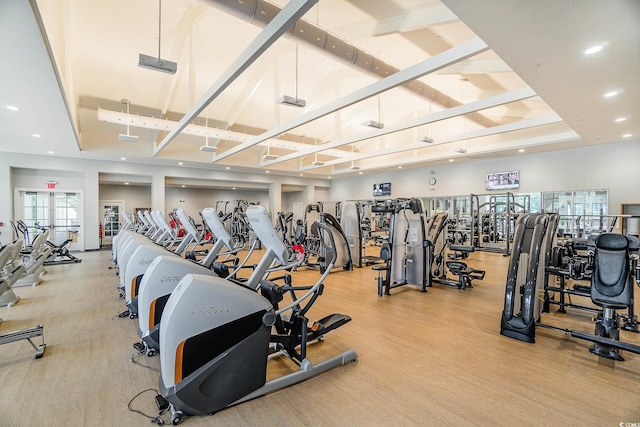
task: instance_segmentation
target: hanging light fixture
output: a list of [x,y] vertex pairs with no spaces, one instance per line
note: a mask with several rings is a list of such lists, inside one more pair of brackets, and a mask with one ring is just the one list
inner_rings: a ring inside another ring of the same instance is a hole
[[[360,169],[360,166],[357,166],[355,165],[353,159],[351,162],[350,170],[354,170],[355,171]],[[354,147],[352,143],[351,148],[351,152],[353,153],[354,151]]]
[[120,141],[131,142],[138,142],[139,138],[139,137],[134,135],[130,135],[130,100],[128,99],[122,99],[121,102],[126,104],[127,108],[127,120],[126,118],[127,124],[127,130],[126,135],[124,134],[119,134],[119,139]]
[[[434,141],[432,137],[431,128],[431,123],[429,123],[428,126],[428,136],[425,136],[417,138],[417,141],[429,144],[433,143]],[[431,103],[429,103],[429,116],[431,113]]]
[[302,99],[298,98],[298,44],[296,44],[295,57],[295,96],[293,97],[285,95],[279,98],[276,102],[280,104],[302,108],[306,106],[306,101]]
[[205,145],[204,145],[200,147],[200,151],[207,152],[216,152],[217,150],[217,146],[209,146],[208,143],[208,134],[209,130],[208,125],[208,116],[205,116]]
[[158,54],[157,58],[152,56],[147,55],[140,53],[139,56],[139,67],[145,68],[170,74],[175,74],[177,70],[177,63],[170,61],[161,59],[161,6],[162,0],[159,0],[159,4],[158,47]]
[[380,100],[380,96],[378,93],[377,98],[377,111],[378,115],[377,120],[369,120],[362,123],[363,126],[367,126],[379,129],[383,129],[384,125],[381,121],[381,109]]
[[[314,160],[312,163],[313,166],[324,166],[325,162],[321,161],[318,160],[317,156],[317,152],[315,152],[314,155]],[[314,145],[318,146],[317,145],[317,141],[315,137],[314,139]]]
[[263,157],[263,161],[270,161],[275,160],[280,156],[273,154],[270,153],[270,148],[271,144],[269,142],[267,145],[267,151],[265,155]]

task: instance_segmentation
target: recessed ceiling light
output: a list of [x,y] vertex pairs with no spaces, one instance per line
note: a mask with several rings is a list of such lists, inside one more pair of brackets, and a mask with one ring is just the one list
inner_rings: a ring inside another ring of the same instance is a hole
[[361,171],[360,170],[359,175],[362,175],[364,173]]
[[626,121],[626,117],[619,117],[621,118],[617,118],[616,117],[615,122],[621,122]]
[[19,111],[19,108],[15,106],[9,105],[7,105],[6,108],[13,111]]
[[183,164],[183,162],[178,162],[178,165],[182,166]]
[[632,134],[628,133],[627,134],[623,134],[622,137],[624,138],[628,138],[632,136]]
[[126,157],[121,157],[120,160],[125,161],[126,159]]
[[396,168],[401,169],[402,169],[402,166],[399,166]]
[[596,45],[589,48],[584,51],[584,54],[589,55],[594,54],[598,52],[603,49],[603,46],[601,45]]
[[232,190],[236,190],[236,187],[232,187]]
[[329,176],[326,178],[330,179],[333,177]]
[[267,173],[270,173],[270,171],[268,170],[264,171]]
[[46,152],[49,154],[55,154],[55,152],[50,150]]
[[517,151],[521,153],[525,152],[525,149],[520,149]]
[[449,162],[454,162],[454,159],[449,159]]
[[125,182],[124,185],[129,185],[129,182]]
[[606,98],[612,97],[617,95],[620,92],[616,91],[612,91],[605,93],[603,96]]
[[39,138],[42,136],[39,134],[34,134],[36,133],[32,134],[33,137]]
[[181,188],[185,188],[185,185],[183,184],[182,183]]
[[298,175],[302,177],[304,175],[301,173]]
[[224,169],[228,170],[231,168],[228,166]]

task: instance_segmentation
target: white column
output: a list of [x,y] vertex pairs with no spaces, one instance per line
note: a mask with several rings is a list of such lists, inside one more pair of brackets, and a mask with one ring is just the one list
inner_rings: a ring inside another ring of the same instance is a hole
[[151,192],[151,209],[158,210],[164,214],[165,212],[165,175],[152,175]]
[[307,196],[306,200],[306,204],[312,204],[316,202],[315,197],[316,199],[315,192],[315,184],[311,184],[306,186],[306,196]]
[[275,183],[271,183],[269,189],[269,209],[271,216],[272,220],[276,221],[275,220],[277,213],[281,211],[282,209],[281,205],[282,201],[282,185],[279,181]]
[[0,156],[0,198],[3,202],[0,205],[0,223],[3,223],[0,227],[0,245],[4,245],[10,243],[12,239],[12,232],[10,222],[13,218],[13,202],[14,198],[13,193],[13,188],[11,176],[11,168],[9,163],[1,157],[7,157],[3,155],[4,156]]
[[100,242],[99,235],[99,224],[101,221],[99,210],[99,172],[94,168],[93,170],[85,170],[84,175],[85,182],[84,187],[84,230],[82,230],[84,237],[84,250],[95,250],[99,249]]

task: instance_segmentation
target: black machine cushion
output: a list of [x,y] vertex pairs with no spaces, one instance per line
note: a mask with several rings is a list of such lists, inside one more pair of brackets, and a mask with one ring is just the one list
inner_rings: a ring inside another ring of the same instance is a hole
[[391,248],[390,243],[386,242],[382,244],[380,251],[380,257],[383,261],[388,262],[391,258]]
[[604,305],[625,307],[630,304],[630,281],[629,268],[628,241],[626,237],[620,234],[612,233],[602,233],[596,240],[596,248],[594,260],[594,267],[591,285],[591,297],[594,303],[600,305]]

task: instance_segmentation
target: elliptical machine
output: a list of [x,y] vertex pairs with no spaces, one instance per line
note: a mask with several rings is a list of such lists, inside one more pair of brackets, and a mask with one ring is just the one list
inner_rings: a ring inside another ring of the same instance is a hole
[[[138,321],[138,335],[142,340],[134,344],[134,348],[141,353],[145,352],[147,356],[153,356],[159,349],[160,323],[164,308],[172,292],[186,274],[199,274],[215,276],[226,278],[230,275],[230,267],[238,271],[245,263],[238,265],[236,255],[244,246],[233,247],[232,239],[221,220],[213,208],[205,208],[202,212],[203,219],[216,238],[214,245],[205,258],[197,262],[174,255],[166,254],[155,258],[142,277],[138,291],[137,303]],[[221,262],[216,262],[219,255],[224,258]],[[244,258],[247,262],[252,251]]]
[[[353,349],[315,365],[305,356],[307,343],[351,320],[348,316],[336,314],[328,316],[309,327],[306,314],[323,289],[323,282],[331,269],[329,265],[318,281],[313,286],[293,287],[286,279],[283,287],[265,279],[260,281],[261,295],[248,287],[215,277],[188,274],[179,283],[166,304],[160,325],[160,347],[161,365],[160,390],[162,395],[170,404],[173,424],[180,423],[184,415],[212,414],[228,406],[243,402],[300,382],[356,359],[357,355]],[[286,248],[274,229],[264,207],[257,205],[248,208],[246,213],[254,231],[267,250],[251,276],[292,269],[290,257]],[[266,382],[266,371],[269,353],[277,350],[299,363],[299,370]],[[283,308],[278,305],[288,294],[294,299]],[[329,230],[321,225],[319,229],[323,234]],[[305,292],[301,297],[295,292]]]

